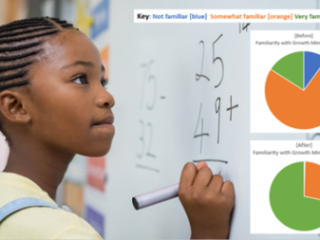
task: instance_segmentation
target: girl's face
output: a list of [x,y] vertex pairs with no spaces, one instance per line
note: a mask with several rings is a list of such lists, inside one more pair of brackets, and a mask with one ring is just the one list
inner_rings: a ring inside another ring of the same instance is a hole
[[88,156],[100,156],[104,155],[109,151],[115,131],[113,124],[113,115],[111,109],[115,103],[111,94],[105,89],[104,72],[99,52],[95,46],[85,35],[74,30],[64,30],[57,36],[45,43],[45,53],[41,56],[41,60],[33,65],[30,71],[30,93],[25,106],[31,117],[28,131],[33,138],[46,146],[54,147],[55,149]]

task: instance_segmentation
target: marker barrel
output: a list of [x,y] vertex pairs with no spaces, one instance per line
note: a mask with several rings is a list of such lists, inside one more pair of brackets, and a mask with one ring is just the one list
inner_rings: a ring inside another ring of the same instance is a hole
[[133,204],[136,210],[138,210],[149,206],[158,203],[174,198],[178,196],[179,187],[179,183],[174,185],[164,188],[151,192],[134,197],[132,199]]

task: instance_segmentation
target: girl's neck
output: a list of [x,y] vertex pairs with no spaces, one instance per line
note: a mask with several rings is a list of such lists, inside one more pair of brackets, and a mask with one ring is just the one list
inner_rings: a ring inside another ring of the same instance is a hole
[[35,182],[43,191],[47,192],[52,199],[55,200],[57,188],[63,179],[69,164],[73,158],[75,154],[68,153],[60,151],[50,148],[42,146],[37,146],[30,144],[23,144],[23,148],[22,146],[16,147],[13,146],[10,150],[10,152],[7,165],[3,172],[9,172],[18,174],[28,178]]

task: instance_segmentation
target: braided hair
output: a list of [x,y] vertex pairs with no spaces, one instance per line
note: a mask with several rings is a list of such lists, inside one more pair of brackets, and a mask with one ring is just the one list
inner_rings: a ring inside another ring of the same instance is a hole
[[[79,31],[76,27],[75,29],[72,24],[57,18],[41,17],[32,18],[15,21],[5,25],[0,26],[0,92],[8,88],[25,86],[29,84],[28,73],[32,64],[36,62],[38,58],[43,52],[43,43],[51,36],[56,35],[64,29],[70,28]],[[4,134],[9,145],[11,145],[11,140],[9,139],[0,121],[0,131]]]

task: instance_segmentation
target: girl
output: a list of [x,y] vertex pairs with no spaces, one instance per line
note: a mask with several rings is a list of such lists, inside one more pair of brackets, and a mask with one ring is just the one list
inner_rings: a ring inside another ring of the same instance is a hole
[[[0,27],[0,129],[5,136],[10,148],[10,152],[6,168],[0,175],[0,238],[73,239],[102,239],[99,235],[87,222],[67,210],[61,209],[54,201],[57,188],[61,182],[70,162],[76,154],[95,157],[104,155],[109,151],[115,131],[113,124],[114,118],[111,110],[115,103],[113,97],[105,88],[107,80],[103,78],[104,71],[99,52],[93,43],[73,25],[55,18],[42,17],[20,20]],[[188,162],[182,170],[179,196],[190,222],[193,238],[228,238],[230,219],[234,204],[234,192],[232,182],[223,182],[221,175],[214,175],[203,161],[196,166]]]

